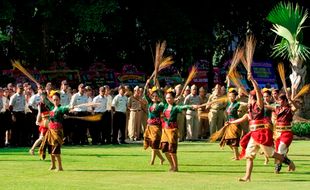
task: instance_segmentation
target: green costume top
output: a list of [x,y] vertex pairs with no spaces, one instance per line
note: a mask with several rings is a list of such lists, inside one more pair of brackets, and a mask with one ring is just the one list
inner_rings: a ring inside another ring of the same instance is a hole
[[227,117],[227,121],[231,121],[235,120],[239,118],[238,115],[238,110],[240,106],[240,103],[237,101],[233,101],[235,102],[228,102],[228,105],[226,109]]
[[[147,94],[145,89],[143,95],[145,96],[143,97],[147,100],[148,110],[148,118],[147,123],[151,125],[159,125],[161,124],[160,115],[162,111],[162,106],[161,108],[160,103],[154,103]],[[157,92],[158,95],[161,100],[163,99],[161,95],[161,93]]]
[[70,108],[69,109],[69,105],[65,106],[59,106],[55,111],[54,109],[55,107],[53,103],[46,97],[44,97],[43,101],[46,106],[50,111],[50,115],[49,119],[51,122],[58,123],[62,123],[64,119],[63,116],[64,114],[69,112]]
[[165,102],[160,104],[161,109],[163,109],[163,116],[164,114],[163,122],[164,120],[163,127],[166,128],[178,128],[177,123],[177,114],[181,112],[182,112],[182,110],[191,108],[191,105],[179,105],[173,104],[170,111],[169,109],[168,111],[169,104]]

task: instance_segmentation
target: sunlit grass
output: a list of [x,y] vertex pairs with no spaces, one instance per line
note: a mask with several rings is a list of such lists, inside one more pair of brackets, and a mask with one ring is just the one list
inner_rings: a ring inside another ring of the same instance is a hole
[[179,144],[178,154],[179,162],[179,173],[174,173],[168,172],[169,166],[166,160],[164,165],[160,165],[158,158],[153,166],[149,165],[150,153],[150,149],[143,150],[142,144],[111,145],[105,146],[63,146],[62,151],[62,155],[64,172],[49,171],[50,161],[49,157],[44,161],[40,160],[38,156],[32,156],[28,154],[28,148],[4,148],[0,149],[0,177],[1,181],[0,189],[90,189],[122,189],[127,190],[136,189],[167,189],[171,190],[192,189],[198,190],[203,189],[249,189],[253,190],[257,189],[261,190],[272,189],[309,189],[310,185],[310,141],[293,141],[289,156],[295,163],[297,168],[295,172],[290,173],[286,171],[286,166],[283,167],[281,174],[277,175],[273,173],[273,160],[271,159],[269,165],[264,165],[264,161],[263,156],[258,155],[254,162],[254,168],[251,183],[240,183],[236,179],[244,175],[245,165],[245,160],[237,161],[231,161],[232,153],[227,146],[222,151],[217,143],[195,142],[183,142]]

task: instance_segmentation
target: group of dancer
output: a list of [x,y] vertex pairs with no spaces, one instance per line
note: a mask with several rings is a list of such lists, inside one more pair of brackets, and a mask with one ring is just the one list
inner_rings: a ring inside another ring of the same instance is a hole
[[[246,171],[244,176],[238,179],[242,182],[250,182],[253,168],[253,162],[260,148],[267,160],[270,158],[275,158],[275,173],[279,173],[282,167],[282,163],[288,165],[288,171],[295,171],[295,164],[288,158],[287,154],[291,143],[293,139],[293,134],[291,130],[294,112],[297,108],[296,104],[285,89],[286,94],[281,94],[274,98],[274,104],[271,104],[267,97],[271,95],[271,90],[261,90],[252,75],[251,71],[248,71],[247,78],[254,88],[253,90],[248,93],[248,101],[242,103],[247,105],[247,111],[240,116],[240,112],[242,95],[234,88],[228,87],[226,114],[226,122],[222,128],[210,137],[211,140],[220,140],[220,146],[229,145],[233,151],[234,155],[233,160],[239,160],[246,157]],[[207,108],[214,103],[218,103],[220,98],[214,101],[210,101],[206,104],[198,105],[177,104],[181,95],[176,96],[175,91],[171,88],[164,90],[160,87],[156,77],[150,77],[146,82],[143,93],[144,99],[147,103],[147,109],[148,113],[147,126],[144,131],[144,149],[151,148],[152,150],[150,164],[154,165],[156,156],[160,159],[160,164],[164,163],[165,159],[162,155],[163,152],[170,165],[169,171],[175,172],[179,171],[177,154],[178,142],[180,138],[178,128],[178,114],[185,110],[196,110],[204,106]],[[44,160],[45,158],[45,149],[51,156],[51,163],[50,170],[63,171],[61,159],[61,147],[63,143],[63,125],[64,115],[74,108],[60,105],[60,95],[56,90],[48,95],[42,95],[42,101],[38,107],[38,114],[36,123],[40,126],[40,138],[35,142],[34,147],[40,145],[39,153]],[[243,122],[248,122],[248,127],[245,125],[247,129],[241,127]],[[240,145],[242,149],[240,154],[238,149]],[[154,87],[150,86],[151,81],[153,81]],[[59,166],[56,169],[56,160]],[[184,86],[187,86],[188,82],[187,80]],[[29,151],[33,154],[33,148]]]
[[147,127],[144,133],[144,150],[151,146],[152,152],[150,164],[153,165],[155,159],[157,155],[163,165],[164,159],[160,152],[160,148],[162,150],[170,164],[170,168],[169,171],[176,172],[178,171],[178,163],[177,154],[178,140],[179,136],[178,135],[177,114],[181,112],[186,109],[198,109],[199,105],[176,105],[175,100],[176,99],[174,91],[172,89],[168,89],[165,93],[165,100],[159,87],[154,86],[148,94],[150,79],[148,79],[145,86],[144,91],[144,96],[148,103],[148,114]]
[[[251,181],[251,175],[253,168],[253,161],[260,149],[268,161],[269,158],[275,158],[275,173],[279,173],[281,171],[282,163],[288,165],[288,171],[294,171],[295,167],[294,163],[287,156],[290,145],[293,139],[293,134],[291,130],[294,112],[298,107],[288,94],[283,93],[278,96],[274,104],[268,105],[266,101],[267,96],[271,96],[271,90],[266,90],[262,91],[250,73],[248,73],[248,79],[252,84],[255,89],[249,92],[248,106],[248,112],[241,117],[237,114],[240,110],[240,104],[237,97],[238,93],[235,89],[230,89],[228,93],[228,105],[226,109],[226,121],[224,127],[209,138],[214,141],[220,139],[220,146],[222,147],[226,145],[230,146],[234,153],[234,158],[236,161],[245,157],[247,161],[246,166],[246,175],[238,180],[242,182],[247,182]],[[240,124],[247,121],[249,122],[248,129],[243,129]],[[241,144],[242,150],[240,155],[238,149]]]

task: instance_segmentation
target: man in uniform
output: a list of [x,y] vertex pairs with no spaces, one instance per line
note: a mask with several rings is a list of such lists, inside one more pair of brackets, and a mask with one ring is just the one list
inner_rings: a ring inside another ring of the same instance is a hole
[[[202,139],[207,138],[207,133],[209,129],[209,127],[208,118],[204,118],[198,117],[199,121],[200,124],[198,133],[198,137]],[[206,92],[204,88],[202,87],[200,87],[199,90],[199,94],[200,104],[203,104],[207,102],[208,100],[206,96]],[[202,107],[198,109],[198,116],[205,112],[205,107]]]
[[[198,138],[198,133],[200,124],[199,123],[198,114],[197,110],[191,109],[187,109],[186,114],[186,124],[187,134],[186,139],[189,140],[197,140]],[[200,99],[198,95],[197,94],[197,87],[196,85],[192,85],[190,94],[185,97],[184,104],[189,105],[199,105],[200,103]]]
[[135,141],[140,139],[141,131],[141,109],[140,97],[139,88],[137,85],[134,89],[133,95],[128,98],[128,108],[130,112],[129,114],[128,129],[128,136],[130,140]]
[[[226,107],[226,103],[222,102],[218,102],[220,103],[214,103],[206,107],[207,110],[210,110],[208,114],[210,130],[210,136],[214,133],[222,128],[224,123],[224,111]],[[209,103],[216,100],[225,94],[221,94],[221,85],[219,84],[217,84],[214,89],[214,91],[210,97],[209,98],[208,103]]]

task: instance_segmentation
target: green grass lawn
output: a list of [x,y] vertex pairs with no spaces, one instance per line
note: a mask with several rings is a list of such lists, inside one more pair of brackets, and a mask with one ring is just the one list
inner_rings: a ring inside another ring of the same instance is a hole
[[238,190],[243,189],[259,190],[276,189],[310,189],[310,141],[293,141],[289,155],[296,165],[296,172],[286,172],[286,166],[283,167],[281,174],[277,175],[273,173],[273,159],[271,159],[269,165],[264,165],[264,161],[263,156],[258,155],[254,162],[254,168],[251,183],[241,183],[236,180],[244,175],[245,167],[245,160],[237,161],[231,161],[232,153],[228,147],[220,149],[217,143],[195,142],[183,142],[179,144],[178,154],[179,162],[179,172],[175,173],[168,172],[169,165],[166,160],[164,165],[160,165],[158,158],[153,166],[149,165],[151,149],[143,150],[142,144],[111,145],[107,146],[63,146],[62,151],[62,155],[64,172],[49,171],[50,161],[49,157],[44,161],[40,160],[38,156],[32,156],[28,154],[28,148],[0,148],[0,189],[20,189],[24,190],[29,189],[51,189],[55,190],[64,189],[81,189],[85,190],[102,189],[132,190],[151,189],[187,190],[216,189],[234,189]]

